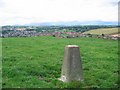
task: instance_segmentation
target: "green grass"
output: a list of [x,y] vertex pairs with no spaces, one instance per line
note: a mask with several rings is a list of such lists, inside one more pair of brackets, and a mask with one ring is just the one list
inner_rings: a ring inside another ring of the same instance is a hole
[[0,89],[2,89],[2,39],[0,37]]
[[[84,34],[101,34],[99,35],[104,34],[108,34],[106,35],[113,34],[117,34],[118,32],[118,28],[104,28],[102,29],[96,29],[84,32]],[[119,31],[119,33],[120,33],[120,32]]]
[[[111,87],[115,88],[119,85],[117,85],[118,81],[118,51],[118,42],[113,40],[109,40],[90,38],[60,38],[41,36],[43,37],[37,37],[17,38],[3,38],[2,41],[2,55],[3,53],[2,60],[2,71],[3,71],[2,75],[2,80],[3,80],[2,84],[3,88],[9,88],[13,87],[18,88],[18,87],[29,88],[84,88],[93,88],[91,87],[106,88]],[[84,76],[84,82],[80,82],[64,83],[58,80],[60,76],[61,72],[61,68],[64,55],[64,46],[69,44],[74,44],[80,46],[80,49],[82,61]]]

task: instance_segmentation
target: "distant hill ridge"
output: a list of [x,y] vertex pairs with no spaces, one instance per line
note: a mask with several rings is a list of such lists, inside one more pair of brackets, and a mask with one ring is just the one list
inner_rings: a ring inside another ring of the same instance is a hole
[[42,22],[38,23],[40,22],[36,23],[32,23],[26,24],[24,25],[33,26],[55,26],[53,25],[58,26],[67,26],[80,25],[118,25],[118,22],[114,22],[100,21],[87,21],[83,22],[77,21],[73,21],[67,22],[69,21],[64,22],[60,21],[62,22]]

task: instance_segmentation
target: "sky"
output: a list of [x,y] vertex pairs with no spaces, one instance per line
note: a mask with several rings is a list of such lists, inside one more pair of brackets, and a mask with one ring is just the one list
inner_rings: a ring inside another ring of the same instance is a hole
[[22,25],[30,23],[44,22],[48,22],[71,21],[81,21],[79,22],[88,21],[112,21],[110,22],[118,21],[118,4],[119,0],[0,0],[0,25],[14,25],[18,24]]

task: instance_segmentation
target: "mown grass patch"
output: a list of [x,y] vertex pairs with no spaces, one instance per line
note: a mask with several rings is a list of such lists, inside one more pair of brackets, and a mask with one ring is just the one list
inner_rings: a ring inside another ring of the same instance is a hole
[[120,33],[118,29],[119,28],[104,28],[102,29],[98,29],[90,30],[83,33],[86,34],[95,34],[99,35],[106,34],[107,35],[116,34]]

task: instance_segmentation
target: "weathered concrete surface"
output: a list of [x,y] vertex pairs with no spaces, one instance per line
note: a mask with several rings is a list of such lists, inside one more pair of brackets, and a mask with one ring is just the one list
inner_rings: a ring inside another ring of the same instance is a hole
[[81,60],[80,55],[80,51],[78,46],[76,45],[68,45],[65,47],[65,51],[63,63],[61,75],[61,78],[58,79],[64,82],[78,81],[82,81],[83,79],[83,73]]

